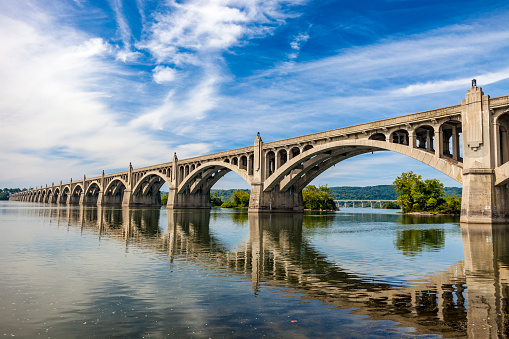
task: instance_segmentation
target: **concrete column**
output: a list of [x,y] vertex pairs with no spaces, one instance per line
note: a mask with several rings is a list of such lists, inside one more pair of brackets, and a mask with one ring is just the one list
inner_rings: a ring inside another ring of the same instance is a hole
[[498,122],[493,124],[493,131],[495,146],[495,166],[500,166],[503,162],[503,151],[502,146],[503,142],[500,140],[503,138],[500,124]]
[[252,169],[254,164],[253,163],[253,159],[249,154],[247,157],[247,171],[248,175],[253,175],[253,169]]
[[508,134],[507,130],[502,130],[504,131],[500,131],[500,138],[496,138],[496,139],[499,143],[499,149],[501,149],[502,154],[502,158],[501,160],[506,163],[509,159],[509,149]]
[[278,150],[275,150],[275,170],[279,169],[281,167],[281,163],[282,163],[280,155]]
[[439,158],[443,158],[443,147],[444,149],[443,143],[444,145],[443,138],[443,133],[441,130],[440,125],[437,125],[434,132],[435,136],[435,156]]
[[433,147],[432,142],[432,138],[431,134],[429,130],[427,130],[426,133],[426,151],[431,151]]
[[458,126],[454,125],[452,127],[452,138],[451,136],[452,142],[452,147],[453,151],[452,154],[453,160],[454,160],[458,161],[459,157],[459,135],[457,131],[457,127]]
[[408,130],[408,135],[409,141],[408,145],[412,148],[417,148],[417,141],[415,133],[415,130],[411,129],[412,130]]

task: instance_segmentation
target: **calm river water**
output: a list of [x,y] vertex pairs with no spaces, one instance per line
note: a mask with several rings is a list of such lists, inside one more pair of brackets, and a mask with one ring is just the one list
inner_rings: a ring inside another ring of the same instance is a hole
[[303,215],[248,215],[246,211],[215,209],[210,211],[89,207],[59,207],[55,205],[3,201],[0,205],[0,335],[28,338],[149,337],[219,338],[224,337],[290,337],[294,338],[327,337],[349,338],[404,337],[505,337],[508,330],[509,231],[504,227],[460,225],[458,219],[439,217],[404,217],[393,211],[349,208],[335,213],[307,213]]

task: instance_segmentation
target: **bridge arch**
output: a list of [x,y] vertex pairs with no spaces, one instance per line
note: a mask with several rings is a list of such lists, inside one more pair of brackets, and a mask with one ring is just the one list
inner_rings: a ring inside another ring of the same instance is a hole
[[99,199],[99,195],[102,191],[99,182],[95,181],[94,181],[90,183],[86,189],[83,194],[84,195],[82,200],[84,205],[96,205]]
[[[461,163],[451,162],[449,159],[439,158],[433,154],[424,150],[410,147],[402,144],[377,140],[361,139],[354,139],[331,142],[326,144],[318,145],[304,153],[297,155],[275,171],[264,183],[263,191],[269,192],[279,185],[279,191],[286,191],[298,183],[296,190],[301,190],[315,178],[329,168],[338,163],[349,158],[365,153],[370,152],[387,150],[399,153],[420,161],[442,172],[462,184],[462,167]],[[397,137],[399,141],[404,141],[401,134]]]
[[[138,180],[135,184],[129,198],[129,205],[159,206],[161,205],[160,189],[166,182],[171,188],[171,182],[169,177],[158,171],[146,171]],[[118,189],[122,189],[122,185],[128,186],[122,180],[118,185]],[[180,167],[180,171],[184,169],[184,167]]]
[[177,192],[178,194],[182,194],[186,192],[194,194],[200,190],[207,193],[215,183],[226,174],[232,171],[236,173],[250,185],[251,185],[251,180],[246,170],[239,167],[241,166],[234,165],[228,162],[218,161],[212,161],[201,165],[192,172],[179,184]]
[[82,196],[83,194],[83,185],[80,183],[76,183],[78,184],[74,184],[71,190],[70,195],[69,204],[79,204]]
[[124,192],[127,188],[127,183],[121,177],[117,177],[109,181],[104,190],[103,197],[103,205],[118,205],[122,204],[123,200]]
[[70,195],[71,190],[69,185],[67,185],[62,188],[62,191],[59,196],[58,199],[57,203],[62,204],[66,204]]

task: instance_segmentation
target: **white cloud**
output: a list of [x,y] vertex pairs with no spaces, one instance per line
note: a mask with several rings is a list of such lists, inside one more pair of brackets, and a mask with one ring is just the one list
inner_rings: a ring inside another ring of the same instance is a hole
[[394,90],[393,95],[407,95],[411,96],[443,92],[450,91],[458,89],[465,88],[465,84],[468,84],[474,77],[479,85],[485,86],[502,80],[509,79],[509,68],[508,68],[495,72],[480,74],[472,74],[472,76],[468,78],[463,78],[450,80],[430,81],[422,83],[413,84],[403,88]]
[[128,62],[136,61],[141,55],[141,53],[139,52],[134,52],[126,48],[119,50],[116,55],[116,59],[121,61],[125,63]]
[[168,67],[160,66],[156,66],[153,71],[153,75],[154,81],[160,84],[166,83],[167,82],[171,82],[175,80],[177,76],[177,72],[175,69]]
[[291,48],[298,51],[301,49],[303,43],[305,43],[309,38],[309,34],[307,33],[299,33],[290,44]]
[[282,4],[301,4],[305,1],[284,1],[238,0],[234,1],[220,0],[190,0],[179,3],[172,1],[168,3],[168,7],[156,15],[156,23],[151,27],[149,39],[140,45],[146,48],[161,62],[168,62],[178,64],[186,63],[195,64],[200,61],[193,56],[189,51],[202,53],[206,52],[223,51],[233,46],[243,43],[242,38],[260,36],[271,33],[275,28],[284,23],[284,19],[292,15],[282,10]]

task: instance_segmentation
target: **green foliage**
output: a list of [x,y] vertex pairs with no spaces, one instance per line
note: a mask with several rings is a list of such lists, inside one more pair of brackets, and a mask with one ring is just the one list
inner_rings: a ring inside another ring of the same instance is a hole
[[168,198],[168,194],[165,194],[161,196],[161,203],[163,206],[167,205]]
[[[225,202],[229,201],[232,196],[237,190],[238,189],[218,189],[220,190],[211,189],[211,195],[215,195],[217,192],[217,196],[224,202]],[[248,189],[243,189],[245,192],[250,193],[250,190]]]
[[312,185],[308,185],[302,191],[304,206],[305,209],[318,210],[337,210],[337,207],[332,196],[332,190],[325,185],[321,185],[317,188],[316,186]]
[[[397,197],[395,188],[390,185],[376,185],[378,186],[354,187],[350,186],[336,187],[329,187],[332,191],[331,193],[334,200],[349,200],[347,199],[356,200],[396,200]],[[219,198],[224,202],[228,201],[236,190],[235,189],[221,190],[217,190],[211,189],[211,195],[217,193]],[[445,196],[461,195],[462,191],[461,187],[445,187]],[[250,190],[244,190],[249,193],[250,193]]]
[[459,214],[461,207],[461,199],[456,196],[452,196],[444,197],[445,191],[444,186],[438,179],[427,179],[423,181],[421,176],[411,172],[405,172],[396,178],[393,184],[397,194],[397,202],[404,212],[418,212],[420,211]]
[[444,199],[444,203],[440,206],[439,210],[441,213],[448,214],[458,214],[461,209],[461,197],[459,196],[445,196]]
[[215,192],[214,194],[210,196],[211,200],[211,206],[213,207],[217,207],[222,205],[223,203],[222,199],[218,196],[218,192]]
[[248,207],[249,205],[250,194],[243,190],[238,190],[233,193],[233,194],[228,202],[222,204],[221,207],[227,208],[242,207]]
[[383,209],[398,209],[400,208],[397,202],[391,201],[386,201],[382,206]]
[[377,186],[355,187],[348,186],[340,187],[329,187],[332,191],[332,197],[336,200],[350,200],[348,199],[357,200],[396,200],[396,192],[394,188],[389,185],[379,185]]

